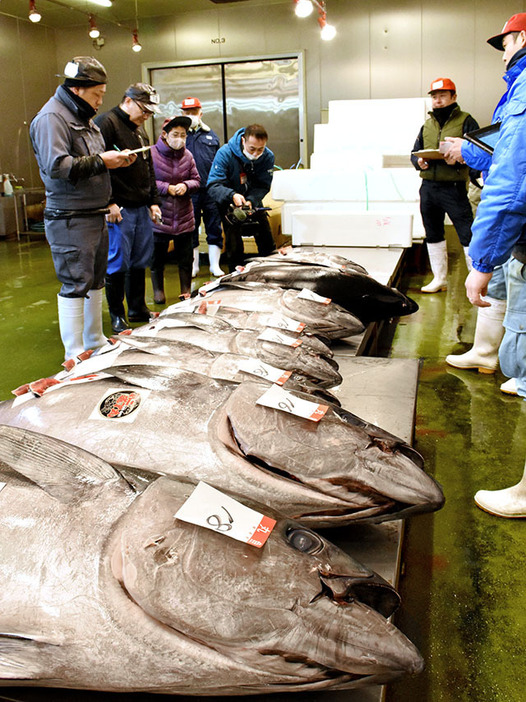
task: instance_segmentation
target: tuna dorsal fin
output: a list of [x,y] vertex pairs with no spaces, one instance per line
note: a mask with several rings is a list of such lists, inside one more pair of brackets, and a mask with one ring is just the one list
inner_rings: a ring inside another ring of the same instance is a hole
[[52,643],[42,641],[35,637],[9,633],[0,632],[0,680],[8,680],[17,681],[42,679],[47,677],[44,650],[52,647],[56,649],[57,645]]
[[0,424],[0,464],[6,465],[12,470],[30,480],[52,496],[64,502],[78,496],[78,491],[97,486],[120,478],[119,473],[110,465],[93,454],[67,443],[29,430]]

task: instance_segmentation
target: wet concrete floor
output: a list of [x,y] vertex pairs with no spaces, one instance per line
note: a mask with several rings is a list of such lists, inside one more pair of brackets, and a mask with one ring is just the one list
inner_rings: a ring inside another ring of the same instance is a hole
[[[417,408],[415,446],[425,457],[427,470],[442,483],[448,503],[439,514],[412,519],[407,525],[400,587],[404,603],[398,626],[418,645],[428,665],[420,677],[391,685],[387,702],[523,702],[526,698],[526,586],[524,577],[526,556],[526,521],[497,519],[477,509],[472,498],[477,489],[497,489],[511,485],[520,479],[526,454],[526,404],[520,399],[503,395],[499,390],[503,375],[484,376],[472,371],[458,371],[444,364],[447,353],[466,351],[473,337],[475,313],[465,298],[463,287],[466,270],[461,250],[451,239],[449,288],[446,293],[425,296],[418,291],[424,280],[422,275],[405,276],[408,294],[420,304],[419,312],[399,321],[389,356],[422,359]],[[62,360],[56,309],[57,284],[46,241],[36,238],[31,241],[0,241],[0,400],[11,398],[10,390],[28,381],[56,373]],[[169,303],[175,302],[179,291],[175,266],[168,266],[166,285]],[[83,692],[50,691],[49,700],[84,700]],[[208,269],[202,265],[199,283],[208,279]],[[153,307],[151,284],[147,282],[147,302]],[[110,333],[109,315],[104,309],[105,332]],[[30,691],[26,690],[17,699],[32,700]]]

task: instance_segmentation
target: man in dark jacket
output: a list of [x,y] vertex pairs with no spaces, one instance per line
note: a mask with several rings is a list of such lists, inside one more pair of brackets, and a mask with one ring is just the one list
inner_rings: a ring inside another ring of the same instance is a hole
[[274,249],[274,243],[266,211],[256,211],[245,219],[247,213],[239,208],[261,208],[263,199],[270,189],[273,175],[274,155],[267,146],[268,135],[264,127],[256,123],[247,127],[239,129],[227,143],[219,149],[213,162],[207,185],[209,194],[218,205],[225,233],[226,249],[230,272],[238,265],[243,265],[245,260],[242,236],[246,222],[250,221],[252,227],[250,233],[254,235],[259,254],[263,256],[269,255]]
[[66,358],[74,357],[86,350],[100,347],[107,342],[102,329],[102,291],[107,264],[108,236],[105,218],[111,193],[109,170],[129,166],[137,157],[127,151],[106,150],[100,131],[92,120],[102,102],[106,88],[107,76],[104,67],[94,57],[74,57],[65,67],[63,84],[58,87],[54,95],[42,108],[30,125],[30,136],[46,191],[45,228],[57,276],[62,285],[57,298],[60,334],[64,345]]
[[[413,155],[411,159],[413,164],[420,172],[422,183],[420,190],[420,208],[426,236],[426,241],[433,277],[432,282],[420,289],[424,293],[434,293],[447,288],[447,247],[445,239],[444,225],[445,215],[449,215],[464,249],[468,266],[467,248],[471,239],[472,210],[467,195],[467,187],[470,176],[469,168],[459,163],[450,166],[442,159],[426,159]],[[431,97],[432,109],[415,142],[413,151],[426,150],[438,150],[441,142],[447,137],[457,137],[478,128],[478,123],[468,113],[461,111],[456,101],[457,97],[455,84],[450,78],[439,78],[432,82],[429,93]]]
[[[117,169],[111,172],[112,197],[108,218],[109,243],[108,264],[106,280],[106,293],[113,330],[118,333],[128,328],[123,304],[125,288],[128,307],[128,320],[134,322],[149,321],[150,311],[145,304],[145,269],[149,266],[153,251],[152,219],[161,216],[152,161],[148,149],[139,153],[135,162],[128,169]],[[128,149],[132,150],[148,146],[148,138],[142,126],[158,110],[159,97],[154,88],[144,83],[136,83],[129,86],[118,106],[99,116],[95,121],[101,131],[107,148]]]
[[187,97],[182,101],[181,108],[182,114],[191,118],[192,124],[188,132],[186,143],[186,147],[193,155],[201,181],[201,186],[198,192],[192,195],[195,221],[195,228],[193,234],[193,278],[199,272],[199,226],[202,218],[205,227],[209,259],[209,266],[211,275],[219,277],[225,273],[220,269],[219,263],[223,242],[221,220],[217,206],[208,193],[206,186],[213,160],[220,146],[219,138],[215,132],[202,121],[203,111],[201,103],[197,97]]

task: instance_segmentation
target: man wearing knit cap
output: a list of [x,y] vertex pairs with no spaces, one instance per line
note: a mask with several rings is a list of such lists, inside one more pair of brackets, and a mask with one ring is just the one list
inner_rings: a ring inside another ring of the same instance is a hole
[[[468,267],[467,248],[471,239],[472,210],[467,195],[467,190],[470,173],[468,166],[457,163],[447,164],[443,158],[433,160],[412,155],[411,160],[416,169],[420,171],[422,182],[420,190],[420,209],[426,236],[426,242],[433,280],[420,289],[425,293],[435,293],[447,288],[447,249],[444,226],[445,214],[449,215],[465,252]],[[465,132],[477,129],[478,125],[471,115],[461,110],[456,101],[457,97],[455,83],[449,78],[438,78],[431,83],[429,93],[431,97],[432,109],[415,142],[413,151],[428,150],[438,150],[446,136],[461,137]]]
[[30,136],[46,192],[45,229],[58,279],[62,284],[58,297],[59,326],[66,358],[74,357],[86,350],[100,347],[107,342],[102,327],[102,290],[106,271],[108,244],[106,217],[111,190],[109,170],[126,166],[134,162],[136,156],[126,151],[106,150],[100,131],[92,119],[101,105],[106,90],[107,74],[101,63],[92,57],[74,57],[65,67],[63,84],[58,87],[53,97],[43,106],[30,125]]
[[[145,269],[149,267],[153,252],[153,237],[152,220],[161,218],[160,200],[158,196],[152,159],[148,149],[139,153],[136,160],[129,168],[111,170],[112,193],[108,218],[109,242],[109,251],[106,281],[106,294],[113,331],[118,333],[128,329],[123,302],[125,293],[128,307],[128,320],[132,322],[149,322],[150,312],[145,301]],[[95,122],[100,129],[107,148],[116,147],[121,150],[143,148],[149,145],[148,138],[143,126],[154,113],[159,112],[159,96],[153,87],[144,83],[135,83],[128,87],[119,105],[96,118]]]
[[199,172],[201,183],[199,191],[192,196],[195,221],[195,229],[193,235],[194,259],[193,276],[197,275],[199,268],[199,226],[202,218],[205,227],[209,258],[209,268],[212,276],[221,277],[224,273],[219,266],[219,262],[223,243],[221,220],[216,203],[212,200],[207,192],[206,185],[213,160],[220,146],[219,138],[215,132],[202,121],[203,112],[202,105],[199,99],[195,97],[188,97],[182,100],[181,108],[182,114],[188,116],[193,120],[187,136],[186,147],[192,154]]

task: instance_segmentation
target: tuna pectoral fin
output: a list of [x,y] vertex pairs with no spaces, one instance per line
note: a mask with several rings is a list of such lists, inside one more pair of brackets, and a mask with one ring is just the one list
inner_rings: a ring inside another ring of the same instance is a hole
[[49,660],[46,650],[57,649],[56,645],[40,641],[35,638],[22,636],[17,634],[0,633],[0,680],[33,680],[46,678],[46,659]]
[[46,492],[60,501],[67,502],[73,499],[78,499],[79,492],[112,481],[121,480],[120,475],[112,466],[94,455],[65,442],[29,430],[4,425],[0,425],[0,469],[3,465],[34,483]]

